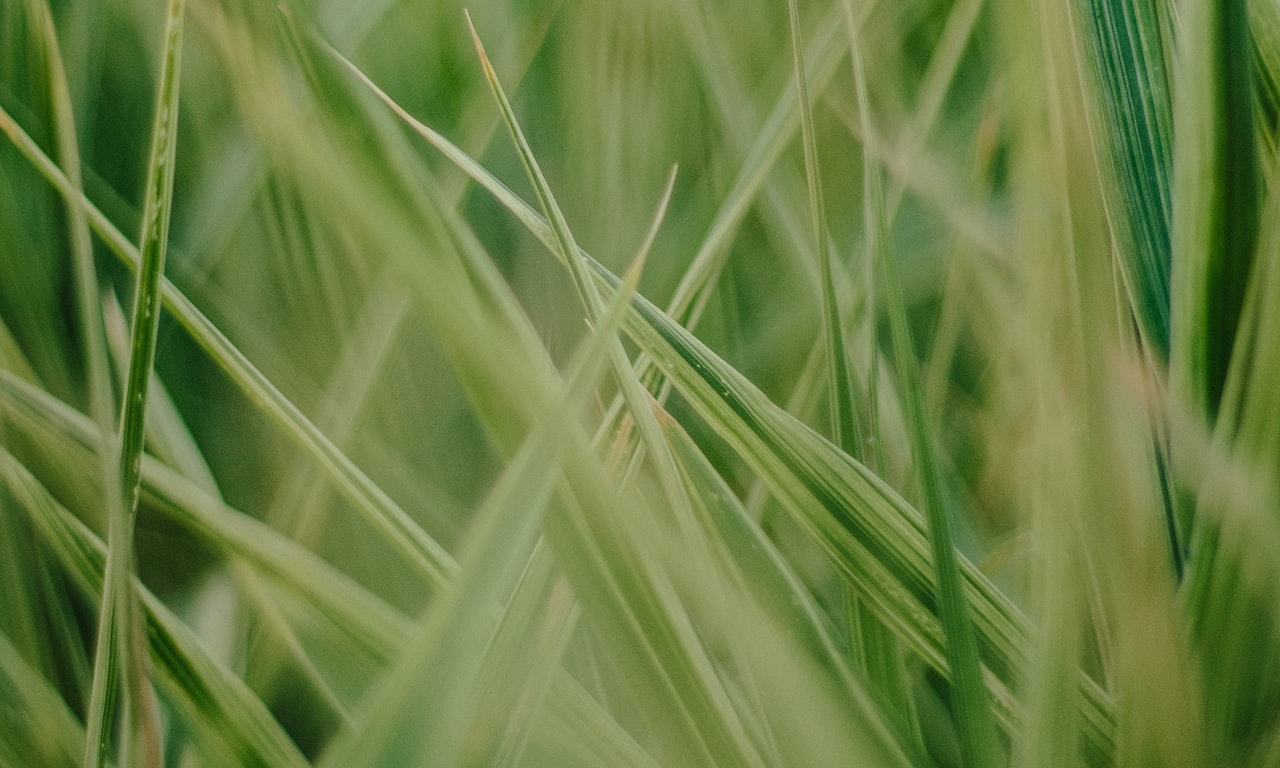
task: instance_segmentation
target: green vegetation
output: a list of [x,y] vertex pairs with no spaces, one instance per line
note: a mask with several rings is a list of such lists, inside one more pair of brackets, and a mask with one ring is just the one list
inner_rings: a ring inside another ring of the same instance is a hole
[[1280,766],[1280,308],[1280,7],[1269,0],[843,0],[518,3],[172,0],[168,3],[12,0],[0,15],[0,765],[283,766]]

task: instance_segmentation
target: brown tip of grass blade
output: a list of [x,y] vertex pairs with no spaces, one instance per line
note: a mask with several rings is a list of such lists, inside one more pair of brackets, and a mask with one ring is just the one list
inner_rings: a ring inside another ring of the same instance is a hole
[[486,78],[492,81],[496,81],[496,73],[493,67],[475,28],[473,21],[468,10],[464,9],[464,14],[468,27],[471,36],[485,74]]

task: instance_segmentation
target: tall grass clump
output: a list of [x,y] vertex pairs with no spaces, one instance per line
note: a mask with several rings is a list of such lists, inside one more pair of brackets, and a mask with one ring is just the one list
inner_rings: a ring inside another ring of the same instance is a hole
[[787,0],[516,3],[173,0],[168,3],[12,1],[0,7],[0,766],[164,766],[1280,766],[1280,221],[1280,7],[1269,0]]

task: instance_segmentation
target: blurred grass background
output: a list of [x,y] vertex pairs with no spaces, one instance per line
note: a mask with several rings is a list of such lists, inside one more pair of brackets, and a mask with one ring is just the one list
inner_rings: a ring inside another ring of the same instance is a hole
[[[1215,2],[927,0],[796,2],[808,103],[801,102],[786,2],[474,1],[467,9],[555,200],[536,185],[489,88],[460,3],[190,0],[173,16],[134,0],[10,0],[0,10],[0,451],[0,688],[12,703],[0,718],[0,757],[15,765],[154,761],[131,739],[151,734],[165,764],[491,765],[1280,765],[1280,665],[1275,664],[1280,438],[1275,380],[1274,154],[1280,58],[1280,7],[1270,0]],[[135,544],[145,626],[147,673],[121,663],[122,687],[154,675],[159,707],[107,704],[107,746],[85,745],[92,681],[109,669],[94,653],[110,515],[113,430],[94,425],[95,354],[106,360],[112,414],[124,397],[136,279],[109,227],[140,244],[167,31],[181,28],[177,144],[164,273],[190,304],[160,317]],[[569,254],[388,108],[367,84],[469,155],[548,219],[560,208],[577,244],[613,275],[625,274],[647,237],[673,166],[679,169],[635,290],[692,335],[679,335],[636,300],[625,319],[555,262]],[[624,351],[655,400],[609,406],[633,384]],[[74,254],[92,225],[91,270],[78,272]],[[811,126],[817,173],[805,163],[802,119]],[[830,366],[847,367],[849,390],[831,389]],[[195,307],[226,343],[192,327]],[[75,189],[102,215],[85,225]],[[857,441],[838,435],[842,416],[859,426]],[[963,643],[981,655],[966,678]]]

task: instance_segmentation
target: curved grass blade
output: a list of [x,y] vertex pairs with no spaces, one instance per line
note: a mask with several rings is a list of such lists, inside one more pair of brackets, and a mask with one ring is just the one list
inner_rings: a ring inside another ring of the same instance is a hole
[[[67,204],[68,237],[75,279],[77,316],[84,354],[85,367],[89,381],[89,412],[105,435],[115,435],[116,416],[103,320],[101,315],[100,292],[92,249],[91,234],[85,213],[76,206]],[[82,189],[81,166],[73,107],[52,14],[46,0],[27,0],[27,11],[39,29],[48,57],[48,79],[52,104],[56,122],[57,153],[68,180],[76,189]],[[109,516],[118,515],[122,497],[116,487],[118,467],[111,454],[104,454],[102,459],[105,482],[104,505]]]
[[[448,552],[416,524],[408,514],[374,483],[245,357],[243,353],[172,283],[162,278],[160,288],[165,307],[192,337],[246,394],[248,398],[279,426],[286,435],[310,454],[362,515],[391,542],[434,588],[447,583],[456,566]],[[140,260],[138,251],[82,192],[72,186],[61,171],[4,110],[0,107],[0,129],[63,197],[86,212],[90,225],[107,246],[126,266],[136,269]]]
[[1163,362],[1169,353],[1169,305],[1172,215],[1171,174],[1172,110],[1167,58],[1156,4],[1139,0],[1090,0],[1081,8],[1080,19],[1086,30],[1083,41],[1087,55],[1085,76],[1093,82],[1096,93],[1092,99],[1101,118],[1095,140],[1109,175],[1103,189],[1110,225],[1118,240],[1119,269],[1145,347],[1155,360]]
[[[881,410],[879,329],[880,317],[876,297],[879,292],[878,265],[886,259],[892,219],[901,203],[903,186],[895,185],[896,198],[892,206],[886,201],[881,170],[868,141],[862,141],[863,180],[864,278],[863,282],[866,343],[869,355],[866,378],[869,431],[866,442],[853,455],[883,478],[885,470],[885,453]],[[859,642],[858,650],[868,674],[881,694],[889,700],[907,729],[914,735],[919,735],[919,717],[899,644],[851,591],[847,598],[852,634]],[[846,0],[846,23],[850,45],[850,59],[863,137],[873,136],[869,92],[861,57],[853,11]],[[934,107],[914,123],[917,135],[926,135],[939,107]],[[947,76],[937,75],[931,80],[949,80],[954,66],[934,65],[931,60],[930,74],[942,70]],[[966,26],[957,8],[948,20],[948,30]],[[939,84],[932,91],[939,94],[945,89]]]
[[702,522],[707,528],[712,539],[721,543],[716,552],[727,568],[778,622],[801,639],[801,645],[811,651],[816,661],[860,710],[859,721],[866,724],[888,753],[904,750],[912,764],[924,764],[923,751],[884,721],[882,711],[851,672],[833,636],[829,620],[806,587],[756,521],[752,519],[735,495],[695,443],[674,419],[667,418],[662,424],[679,462]]
[[[304,768],[308,764],[257,697],[237,678],[208,657],[190,631],[145,588],[133,580],[146,630],[146,640],[154,666],[154,681],[161,694],[213,758],[222,763],[273,768],[289,766]],[[97,595],[102,591],[107,547],[93,533],[50,496],[37,479],[11,455],[0,450],[0,475],[84,595]]]
[[[951,680],[951,703],[955,713],[963,763],[970,768],[993,765],[999,762],[1000,749],[982,674],[977,642],[969,615],[969,603],[963,591],[958,555],[951,535],[951,518],[956,514],[951,496],[943,489],[944,474],[936,458],[929,416],[925,407],[925,395],[895,262],[883,247],[867,257],[874,258],[885,287],[886,307],[894,350],[894,356],[911,439],[911,452],[916,474],[921,482],[928,537],[932,545],[932,563],[936,574],[937,610],[946,639],[946,654]],[[855,42],[854,65],[865,135],[871,135],[865,83]]]
[[[1232,354],[1254,260],[1260,221],[1254,104],[1247,9],[1245,0],[1197,1],[1183,8],[1184,36],[1175,126],[1174,245],[1170,390],[1177,402],[1211,424],[1220,419],[1224,431],[1236,423],[1240,413],[1220,413],[1229,367],[1246,363],[1233,361]],[[1187,568],[1187,596],[1195,646],[1211,648],[1214,640],[1203,623],[1214,583],[1220,588],[1234,567],[1219,556],[1219,526],[1196,511],[1199,501],[1186,501],[1178,519],[1191,527],[1193,544]]]
[[[567,265],[589,321],[598,322],[604,306],[598,287],[578,254],[580,250],[526,139],[468,14],[467,20],[486,78],[546,217],[551,224],[562,262]],[[610,362],[631,416],[638,429],[642,444],[655,464],[666,499],[678,521],[689,521],[692,516],[674,461],[648,404],[649,393],[645,390],[619,341],[615,339],[610,350]],[[674,173],[669,181],[664,199],[668,200],[674,183]],[[659,209],[665,209],[665,201]]]
[[453,765],[460,759],[465,732],[477,697],[474,688],[485,655],[475,651],[490,644],[496,625],[489,607],[500,602],[525,566],[561,468],[561,460],[569,444],[586,438],[574,428],[576,416],[595,389],[596,381],[617,342],[617,335],[640,273],[637,268],[598,319],[599,325],[576,355],[562,395],[519,450],[482,507],[464,545],[458,578],[448,593],[433,603],[414,632],[406,652],[365,712],[361,724],[327,751],[322,765],[398,766],[415,764],[429,753],[431,765]]
[[0,632],[0,699],[6,703],[0,710],[0,762],[10,765],[72,766],[78,763],[84,752],[84,731],[81,724],[49,681],[31,666],[5,634]]
[[1185,32],[1175,121],[1174,254],[1172,282],[1171,389],[1210,420],[1217,415],[1257,241],[1259,221],[1259,172],[1256,138],[1250,34],[1246,0],[1197,0],[1181,10]]
[[[893,628],[907,646],[944,674],[942,637],[932,613],[934,585],[923,521],[917,512],[872,473],[785,412],[689,332],[640,295],[635,296],[627,332],[675,383],[694,407],[764,479],[788,509],[821,542],[837,566],[878,601],[877,615]],[[961,558],[960,567],[984,662],[991,671],[986,681],[998,705],[997,714],[1007,730],[1017,719],[1018,706],[1008,693],[1026,663],[1027,619],[971,564]],[[559,252],[549,224],[496,177],[437,132],[418,121],[382,93],[366,76],[351,67],[354,74],[415,130],[488,191],[555,254]],[[1108,756],[1114,749],[1114,704],[1093,681],[1082,677],[1084,732],[1090,746]],[[618,278],[584,252],[579,253],[602,286],[616,285]]]
[[[153,767],[160,764],[160,740],[145,660],[139,658],[141,627],[131,583],[134,566],[132,540],[139,495],[148,387],[152,374],[159,320],[159,288],[163,273],[171,213],[179,103],[184,0],[171,0],[167,7],[161,71],[144,200],[140,260],[136,284],[129,372],[124,390],[119,459],[121,504],[108,506],[114,513],[109,519],[110,539],[94,660],[94,673],[87,717],[85,768],[96,768],[106,759],[116,703],[116,676],[125,676],[120,701],[124,730],[120,761],[127,766],[139,762]],[[135,758],[132,751],[135,734],[141,740],[139,757]]]
[[794,76],[800,103],[799,112],[812,228],[818,253],[828,368],[828,392],[833,430],[833,442],[852,455],[856,455],[862,440],[854,404],[858,399],[853,386],[832,270],[823,188],[817,154],[817,144],[805,69],[798,9],[795,0],[788,1],[793,57]]
[[[250,563],[254,569],[307,599],[323,615],[349,635],[356,649],[377,660],[386,660],[406,637],[407,626],[402,618],[386,604],[319,559],[316,555],[264,524],[231,509],[196,482],[146,454],[142,461],[141,496],[154,510],[177,523],[226,556]],[[23,424],[26,432],[69,465],[77,466],[101,451],[102,441],[85,417],[43,391],[24,384],[4,371],[0,371],[0,402],[12,425]]]
[[[143,461],[143,498],[149,506],[232,558],[243,561],[281,587],[306,601],[315,613],[337,630],[350,652],[382,665],[391,661],[402,651],[411,633],[411,623],[383,601],[316,557],[313,553],[261,523],[231,509],[180,474],[148,456]],[[547,705],[551,720],[539,715],[536,728],[594,741],[608,764],[653,768],[647,756],[623,729],[567,675],[554,669]],[[80,452],[92,451],[101,441],[86,417],[5,371],[0,371],[0,399],[12,425],[28,424],[31,437],[48,442],[49,450],[70,451],[65,461],[81,467]]]
[[565,651],[576,628],[581,611],[567,583],[558,572],[553,554],[544,540],[540,540],[506,606],[494,634],[476,684],[479,695],[475,717],[464,740],[471,747],[464,751],[461,763],[479,768],[505,768],[525,764],[525,757],[536,729],[538,716],[544,712]]

